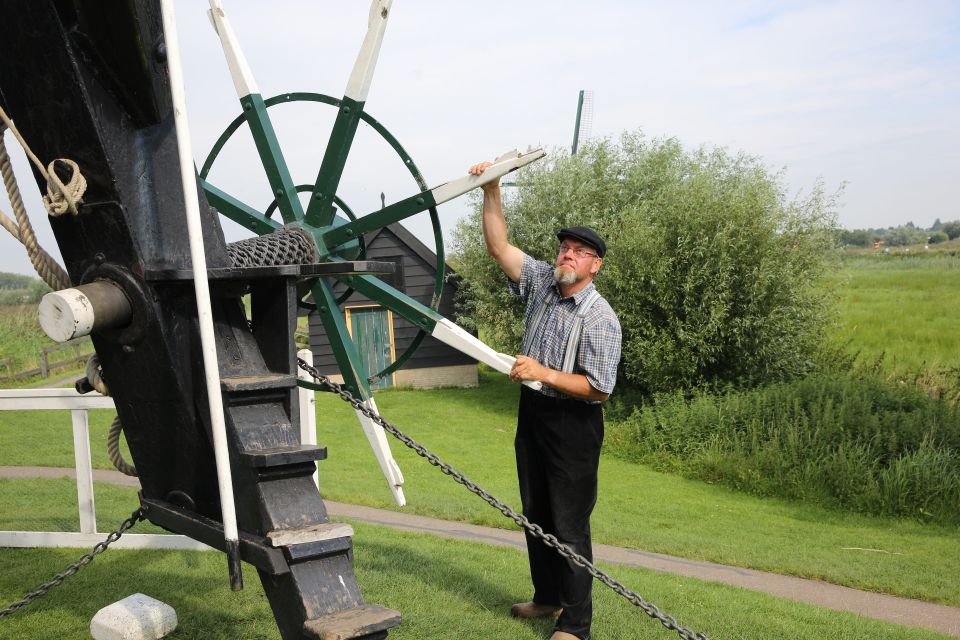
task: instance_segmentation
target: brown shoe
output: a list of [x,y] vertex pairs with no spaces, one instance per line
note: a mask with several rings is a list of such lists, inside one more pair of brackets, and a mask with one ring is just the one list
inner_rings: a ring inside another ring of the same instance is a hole
[[551,635],[550,640],[581,640],[578,636],[565,632],[561,631],[556,631]]
[[551,616],[559,616],[563,609],[552,605],[544,605],[533,602],[517,603],[511,607],[511,615],[514,617],[529,619]]

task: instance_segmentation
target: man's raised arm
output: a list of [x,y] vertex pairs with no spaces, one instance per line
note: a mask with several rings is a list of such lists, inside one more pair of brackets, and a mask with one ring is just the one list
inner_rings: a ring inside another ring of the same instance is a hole
[[[514,282],[519,282],[523,260],[523,252],[508,242],[506,224],[503,213],[499,179],[486,184],[482,187],[484,194],[482,220],[482,228],[489,255],[494,258],[508,277]],[[468,172],[473,175],[480,175],[493,163],[487,162],[481,162],[471,167]]]

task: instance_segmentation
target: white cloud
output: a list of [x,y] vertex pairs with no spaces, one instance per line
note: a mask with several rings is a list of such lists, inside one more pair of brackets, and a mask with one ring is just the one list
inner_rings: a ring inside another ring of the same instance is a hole
[[[578,90],[591,88],[595,96],[593,134],[604,136],[642,127],[649,136],[675,136],[690,146],[709,143],[760,156],[773,168],[786,167],[790,191],[806,188],[820,175],[831,189],[848,180],[840,221],[851,228],[959,218],[960,128],[960,7],[954,2],[761,1],[660,3],[600,1],[591,3],[493,0],[480,5],[432,0],[396,0],[366,109],[400,139],[433,185],[455,176],[476,160],[518,145],[569,146]],[[367,22],[365,2],[245,2],[225,0],[226,7],[264,95],[295,90],[341,95]],[[187,77],[191,126],[199,158],[239,110],[219,47],[199,2],[177,2]],[[340,193],[359,212],[378,207],[381,190],[392,201],[412,193],[413,183],[396,165],[396,160],[365,132],[359,136]],[[313,181],[329,131],[331,114],[305,107],[277,111],[277,128],[297,182]],[[238,144],[217,166],[217,174],[240,197],[259,207],[269,200],[256,158]],[[10,237],[0,234],[0,270],[29,272],[25,255]],[[462,199],[440,208],[447,227],[466,210]],[[43,229],[39,197],[28,198]],[[33,191],[25,167],[17,167],[26,189]],[[425,224],[413,224],[415,231],[426,235]]]

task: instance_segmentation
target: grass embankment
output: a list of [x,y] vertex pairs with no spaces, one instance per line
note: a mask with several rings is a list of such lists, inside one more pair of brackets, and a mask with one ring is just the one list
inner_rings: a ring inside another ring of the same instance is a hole
[[[521,551],[355,523],[355,570],[366,600],[402,611],[403,623],[389,635],[397,640],[427,640],[484,637],[534,640],[549,635],[551,621],[520,621],[506,615],[511,603],[528,595],[527,562]],[[246,588],[237,594],[229,590],[223,557],[220,553],[110,550],[46,596],[0,623],[0,639],[23,638],[77,640],[89,638],[90,619],[99,608],[139,591],[168,603],[178,612],[179,627],[170,637],[179,640],[277,639],[278,634],[263,591],[250,566],[245,567]],[[826,637],[853,640],[945,640],[946,635],[894,625],[720,585],[641,570],[605,566],[627,584],[686,625],[716,638],[819,640]],[[61,515],[72,511],[73,482],[65,480],[0,481],[0,502],[6,506],[0,518],[0,528],[55,528],[64,523]],[[0,606],[21,598],[24,592],[76,560],[79,552],[71,549],[0,549]],[[594,635],[598,640],[661,639],[676,637],[607,589],[596,588]],[[136,500],[134,489],[97,485],[101,529],[123,520]],[[151,531],[150,525],[139,524],[134,532]]]
[[932,398],[912,385],[896,385],[869,371],[856,375],[845,373],[815,374],[806,379],[726,394],[697,393],[691,398],[679,393],[657,397],[656,403],[641,407],[612,429],[608,443],[615,454],[666,471],[677,471],[686,476],[720,483],[761,496],[781,496],[871,514],[915,517],[948,525],[960,525],[960,408]]
[[[956,528],[923,525],[915,521],[859,516],[793,502],[757,498],[724,488],[653,471],[646,467],[606,456],[601,465],[600,499],[592,525],[597,542],[813,578],[850,586],[960,606],[960,537]],[[480,389],[418,391],[395,390],[378,393],[378,404],[386,417],[510,505],[519,506],[512,447],[517,389],[500,375],[484,374]],[[349,405],[330,395],[318,394],[318,440],[328,446],[329,458],[320,464],[322,494],[328,499],[386,508],[396,508]],[[512,523],[395,441],[393,451],[404,473],[410,513],[509,528]],[[68,415],[54,412],[8,412],[0,417],[10,428],[0,430],[0,464],[72,466],[73,458]],[[110,468],[103,449],[111,412],[90,412],[95,467]]]

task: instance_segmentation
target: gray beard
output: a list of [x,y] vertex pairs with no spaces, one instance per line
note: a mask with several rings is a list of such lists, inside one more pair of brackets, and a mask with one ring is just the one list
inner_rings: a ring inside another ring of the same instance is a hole
[[562,285],[574,285],[577,281],[577,274],[572,270],[563,271],[560,267],[556,267],[553,274],[555,283]]

